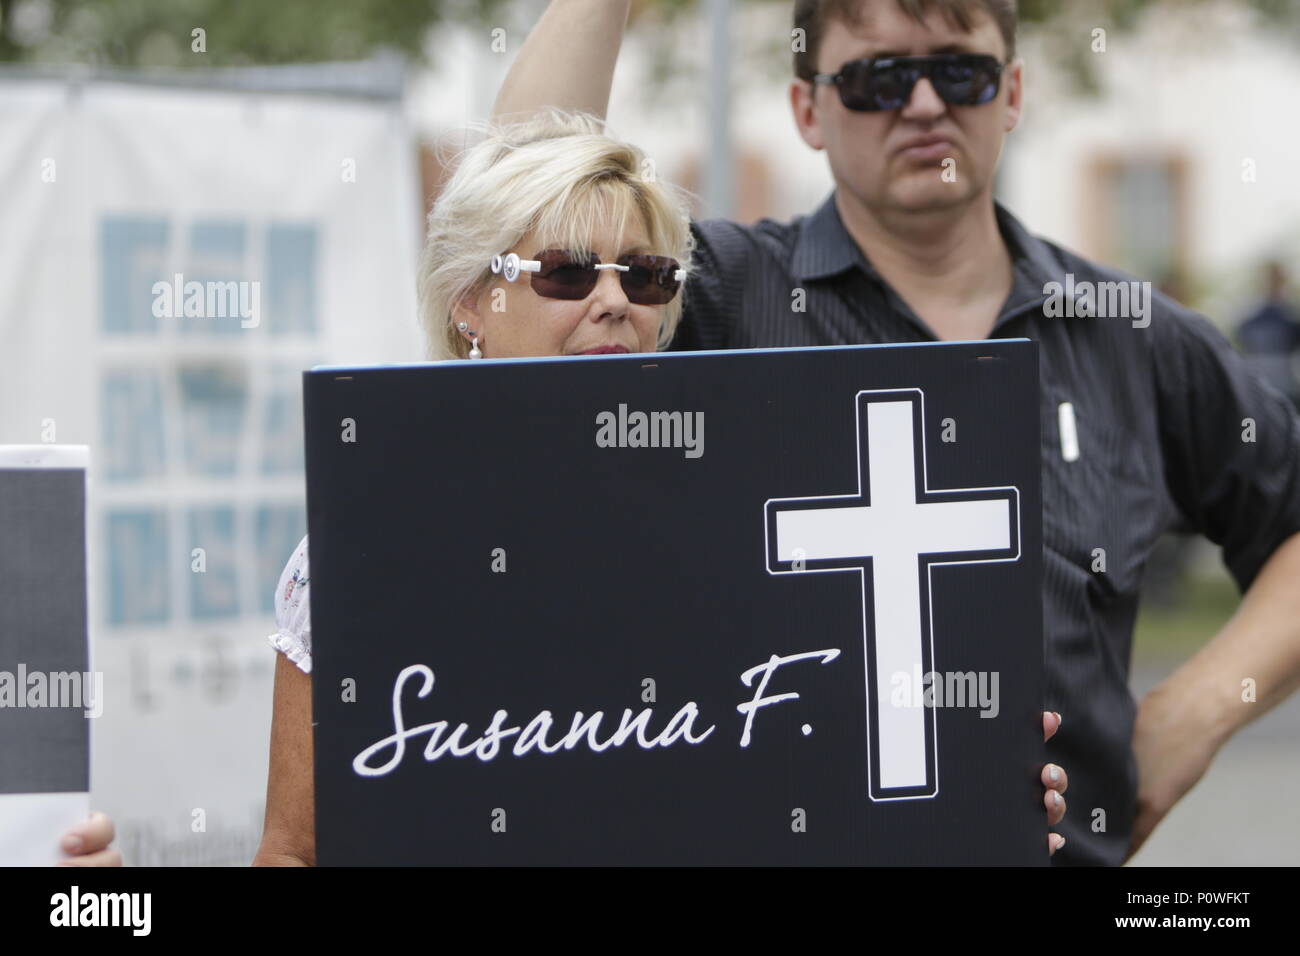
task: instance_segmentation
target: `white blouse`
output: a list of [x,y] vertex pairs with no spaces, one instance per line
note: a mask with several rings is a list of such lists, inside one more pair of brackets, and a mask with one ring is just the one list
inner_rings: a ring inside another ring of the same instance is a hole
[[269,643],[278,651],[283,653],[306,674],[311,672],[311,636],[309,600],[306,589],[309,582],[307,543],[308,539],[304,537],[286,564],[280,578],[275,600],[275,608],[277,632],[268,636]]

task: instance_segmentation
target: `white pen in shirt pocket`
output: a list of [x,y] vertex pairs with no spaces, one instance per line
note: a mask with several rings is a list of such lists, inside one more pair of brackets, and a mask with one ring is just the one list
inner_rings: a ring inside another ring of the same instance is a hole
[[1067,462],[1072,462],[1078,459],[1080,454],[1076,421],[1073,405],[1069,402],[1062,402],[1058,407],[1058,427],[1060,438],[1062,459]]

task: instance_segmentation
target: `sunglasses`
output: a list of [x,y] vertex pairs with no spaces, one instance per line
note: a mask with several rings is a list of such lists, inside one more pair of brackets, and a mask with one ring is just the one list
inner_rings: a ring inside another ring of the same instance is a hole
[[994,56],[979,54],[942,54],[933,56],[869,58],[846,62],[837,74],[815,74],[813,83],[836,85],[843,106],[853,111],[877,111],[901,109],[908,101],[920,77],[927,78],[941,98],[950,105],[972,106],[986,104],[998,94],[1003,63]]
[[676,260],[665,256],[634,254],[622,256],[615,263],[601,264],[598,256],[592,253],[573,253],[563,250],[546,250],[536,254],[533,260],[525,260],[513,253],[492,258],[490,267],[493,274],[501,274],[510,282],[516,281],[522,271],[532,273],[530,283],[534,292],[543,297],[570,300],[583,300],[594,290],[602,270],[617,270],[624,293],[630,302],[640,305],[664,305],[673,299],[685,277],[685,272]]

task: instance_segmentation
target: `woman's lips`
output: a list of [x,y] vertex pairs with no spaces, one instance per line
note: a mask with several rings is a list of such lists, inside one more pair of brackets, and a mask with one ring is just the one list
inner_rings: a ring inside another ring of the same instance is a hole
[[581,355],[598,354],[626,354],[630,351],[625,347],[621,345],[601,345],[576,353]]

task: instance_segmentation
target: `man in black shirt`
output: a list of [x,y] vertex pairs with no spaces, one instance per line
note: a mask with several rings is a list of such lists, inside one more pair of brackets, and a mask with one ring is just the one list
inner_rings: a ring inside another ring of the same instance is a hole
[[1282,263],[1274,261],[1267,263],[1264,270],[1266,298],[1241,324],[1237,330],[1237,340],[1248,361],[1261,378],[1296,403],[1300,401],[1300,392],[1292,364],[1293,355],[1300,350],[1300,316],[1287,300],[1287,276]]
[[[693,223],[697,247],[675,348],[732,348],[1026,337],[1041,343],[1046,707],[1065,716],[1048,752],[1070,771],[1072,811],[1060,827],[1067,839],[1054,863],[1115,865],[1125,860],[1200,777],[1231,733],[1286,697],[1300,682],[1300,422],[1275,392],[1262,386],[1208,321],[1141,283],[1031,236],[992,196],[992,180],[1004,136],[1017,124],[1024,94],[1021,64],[1014,58],[1015,0],[796,0],[791,104],[800,133],[812,148],[826,150],[837,188],[817,212],[785,224],[764,220],[752,227],[720,220]],[[1126,687],[1142,569],[1159,534],[1172,527],[1193,527],[1223,547],[1225,563],[1246,595],[1236,616],[1214,640],[1137,704]],[[555,0],[521,51],[494,109],[499,116],[559,105],[604,115],[628,0]]]

